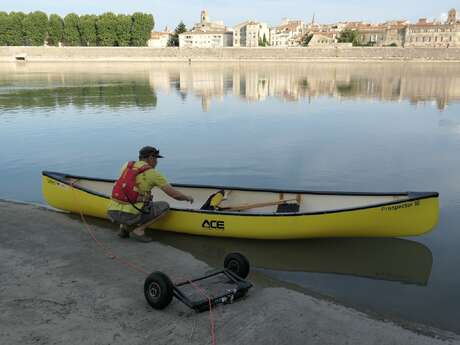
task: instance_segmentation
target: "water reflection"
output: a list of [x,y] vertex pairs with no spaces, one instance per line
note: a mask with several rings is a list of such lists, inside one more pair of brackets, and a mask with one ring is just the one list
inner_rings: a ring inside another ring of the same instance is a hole
[[104,84],[84,85],[76,87],[68,87],[60,86],[41,88],[4,90],[0,95],[0,108],[6,109],[23,108],[49,108],[64,107],[69,105],[73,105],[78,108],[82,108],[87,106],[96,107],[105,106],[111,108],[119,108],[127,106],[136,106],[141,108],[148,107],[155,107],[157,102],[155,92],[150,88],[149,84],[137,82],[126,84]]
[[249,101],[262,101],[269,97],[275,97],[287,101],[298,101],[305,98],[311,101],[315,98],[325,96],[341,99],[352,99],[365,98],[383,101],[396,101],[407,100],[414,104],[435,101],[439,110],[445,109],[449,102],[460,99],[460,66],[454,64],[378,63],[357,64],[353,63],[318,63],[298,64],[247,63],[226,65],[200,64],[171,68],[167,66],[150,74],[150,81],[153,86],[163,89],[175,88],[183,94],[191,93],[202,98],[203,110],[208,110],[212,98],[218,99],[229,93]]
[[[119,63],[97,63],[85,64],[73,63],[55,64],[35,63],[23,65],[7,63],[0,64],[0,104],[4,107],[27,107],[40,106],[41,102],[48,106],[58,106],[67,102],[78,105],[87,104],[105,104],[110,106],[131,105],[143,107],[156,105],[155,90],[177,93],[183,101],[190,95],[201,98],[202,110],[207,112],[213,100],[218,100],[230,94],[248,101],[260,102],[270,97],[278,98],[287,101],[312,100],[323,96],[336,98],[340,100],[355,99],[372,99],[382,101],[408,101],[414,104],[429,102],[435,102],[439,110],[443,110],[449,103],[460,99],[460,64],[382,62],[378,63],[324,63],[198,63],[186,64],[178,63],[139,63],[135,64]],[[116,85],[106,85],[109,81],[122,79],[127,82]],[[35,85],[42,86],[46,85],[45,89],[29,89]]]
[[426,286],[430,277],[433,259],[431,251],[425,245],[409,240],[392,238],[372,239],[361,238],[357,239],[326,239],[291,241],[261,241],[202,237],[160,232],[155,232],[153,236],[158,241],[188,252],[201,260],[208,262],[218,268],[227,253],[237,251],[245,254],[253,267],[279,271],[329,273],[356,276],[382,280],[395,281],[411,284]]

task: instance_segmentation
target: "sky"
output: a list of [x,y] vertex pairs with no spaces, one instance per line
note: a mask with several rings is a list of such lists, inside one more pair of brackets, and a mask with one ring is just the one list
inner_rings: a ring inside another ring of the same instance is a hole
[[0,11],[19,11],[28,12],[40,10],[49,14],[56,13],[63,16],[71,12],[79,14],[99,14],[110,11],[116,13],[132,13],[138,11],[152,13],[155,19],[155,30],[162,30],[166,25],[173,29],[182,20],[189,27],[199,21],[201,9],[207,9],[211,20],[220,20],[230,27],[249,19],[267,22],[271,27],[279,24],[283,18],[296,19],[310,22],[315,14],[316,22],[326,24],[341,21],[355,21],[362,20],[372,23],[383,22],[388,20],[405,19],[415,22],[421,17],[426,17],[430,19],[439,19],[445,16],[450,8],[456,8],[460,11],[460,1],[448,0],[378,0],[325,0],[321,1],[315,0],[192,0],[185,1],[179,0],[133,0],[127,1],[105,0],[0,0]]

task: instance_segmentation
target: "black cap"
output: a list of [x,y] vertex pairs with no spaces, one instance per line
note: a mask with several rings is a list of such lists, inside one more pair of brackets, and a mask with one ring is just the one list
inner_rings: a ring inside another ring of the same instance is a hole
[[164,157],[160,155],[160,151],[155,148],[155,147],[150,146],[146,146],[142,148],[141,149],[139,152],[139,157],[141,158],[145,158],[151,156],[153,156],[158,158],[162,158]]

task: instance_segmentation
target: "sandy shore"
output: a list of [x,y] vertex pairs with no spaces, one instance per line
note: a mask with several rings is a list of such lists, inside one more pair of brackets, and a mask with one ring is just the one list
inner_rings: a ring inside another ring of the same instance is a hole
[[[88,234],[77,216],[47,210],[36,206],[0,201],[0,325],[1,344],[207,344],[211,341],[209,313],[197,314],[175,299],[164,311],[153,310],[146,302],[143,295],[144,275],[129,269],[105,255]],[[408,344],[460,344],[460,336],[448,332],[413,324],[402,326],[390,321],[381,321],[352,309],[287,289],[268,287],[250,273],[249,280],[255,281],[255,286],[244,299],[231,305],[219,306],[214,310],[217,344]],[[172,277],[199,276],[213,269],[189,254],[156,242],[146,243],[119,239],[112,224],[101,221],[91,225],[98,240],[119,255],[149,271],[162,270]]]

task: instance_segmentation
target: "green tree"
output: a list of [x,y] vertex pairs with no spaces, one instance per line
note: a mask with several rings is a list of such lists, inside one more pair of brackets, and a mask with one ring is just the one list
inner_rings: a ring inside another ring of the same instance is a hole
[[168,42],[168,46],[174,47],[178,47],[179,45],[179,35],[185,32],[187,32],[187,29],[183,21],[181,21],[176,28],[174,32],[170,37]]
[[5,34],[6,38],[6,44],[10,46],[21,46],[25,44],[24,40],[23,21],[26,16],[23,12],[10,12],[7,19],[6,30]]
[[26,45],[39,46],[43,46],[45,40],[47,36],[48,28],[48,18],[45,13],[40,11],[36,11],[28,14],[23,21],[23,28],[25,41]]
[[266,37],[266,35],[264,32],[263,37],[259,37],[258,42],[259,46],[264,47],[268,46],[269,44],[269,43]]
[[357,30],[346,29],[344,30],[343,30],[338,38],[338,42],[341,43],[352,43],[354,47],[360,45],[359,36],[359,31]]
[[301,45],[305,47],[308,46],[308,45],[313,37],[313,34],[305,34],[302,39],[301,41]]
[[79,16],[74,13],[69,13],[64,18],[64,22],[63,41],[66,46],[77,46],[81,45],[81,37],[79,29]]
[[5,12],[0,12],[0,46],[6,46],[7,44],[7,36],[6,34],[9,23],[9,17],[7,13]]
[[116,27],[117,43],[118,46],[129,46],[130,44],[131,37],[132,21],[132,16],[130,16],[121,14],[119,15],[118,15],[116,19],[117,19]]
[[55,14],[51,14],[49,18],[48,40],[48,44],[50,45],[59,46],[59,42],[63,41],[62,40],[63,35],[64,23],[62,19],[59,15]]
[[97,32],[97,41],[99,46],[115,46],[117,38],[116,31],[117,23],[117,19],[116,15],[110,12],[108,12],[99,16],[96,24]]
[[132,19],[131,44],[133,46],[147,46],[147,42],[150,38],[151,32],[154,27],[154,19],[152,15],[144,13],[137,12],[133,14]]
[[98,17],[95,15],[84,15],[80,17],[80,24],[79,29],[80,27],[81,42],[83,46],[97,46],[97,37],[96,24]]

